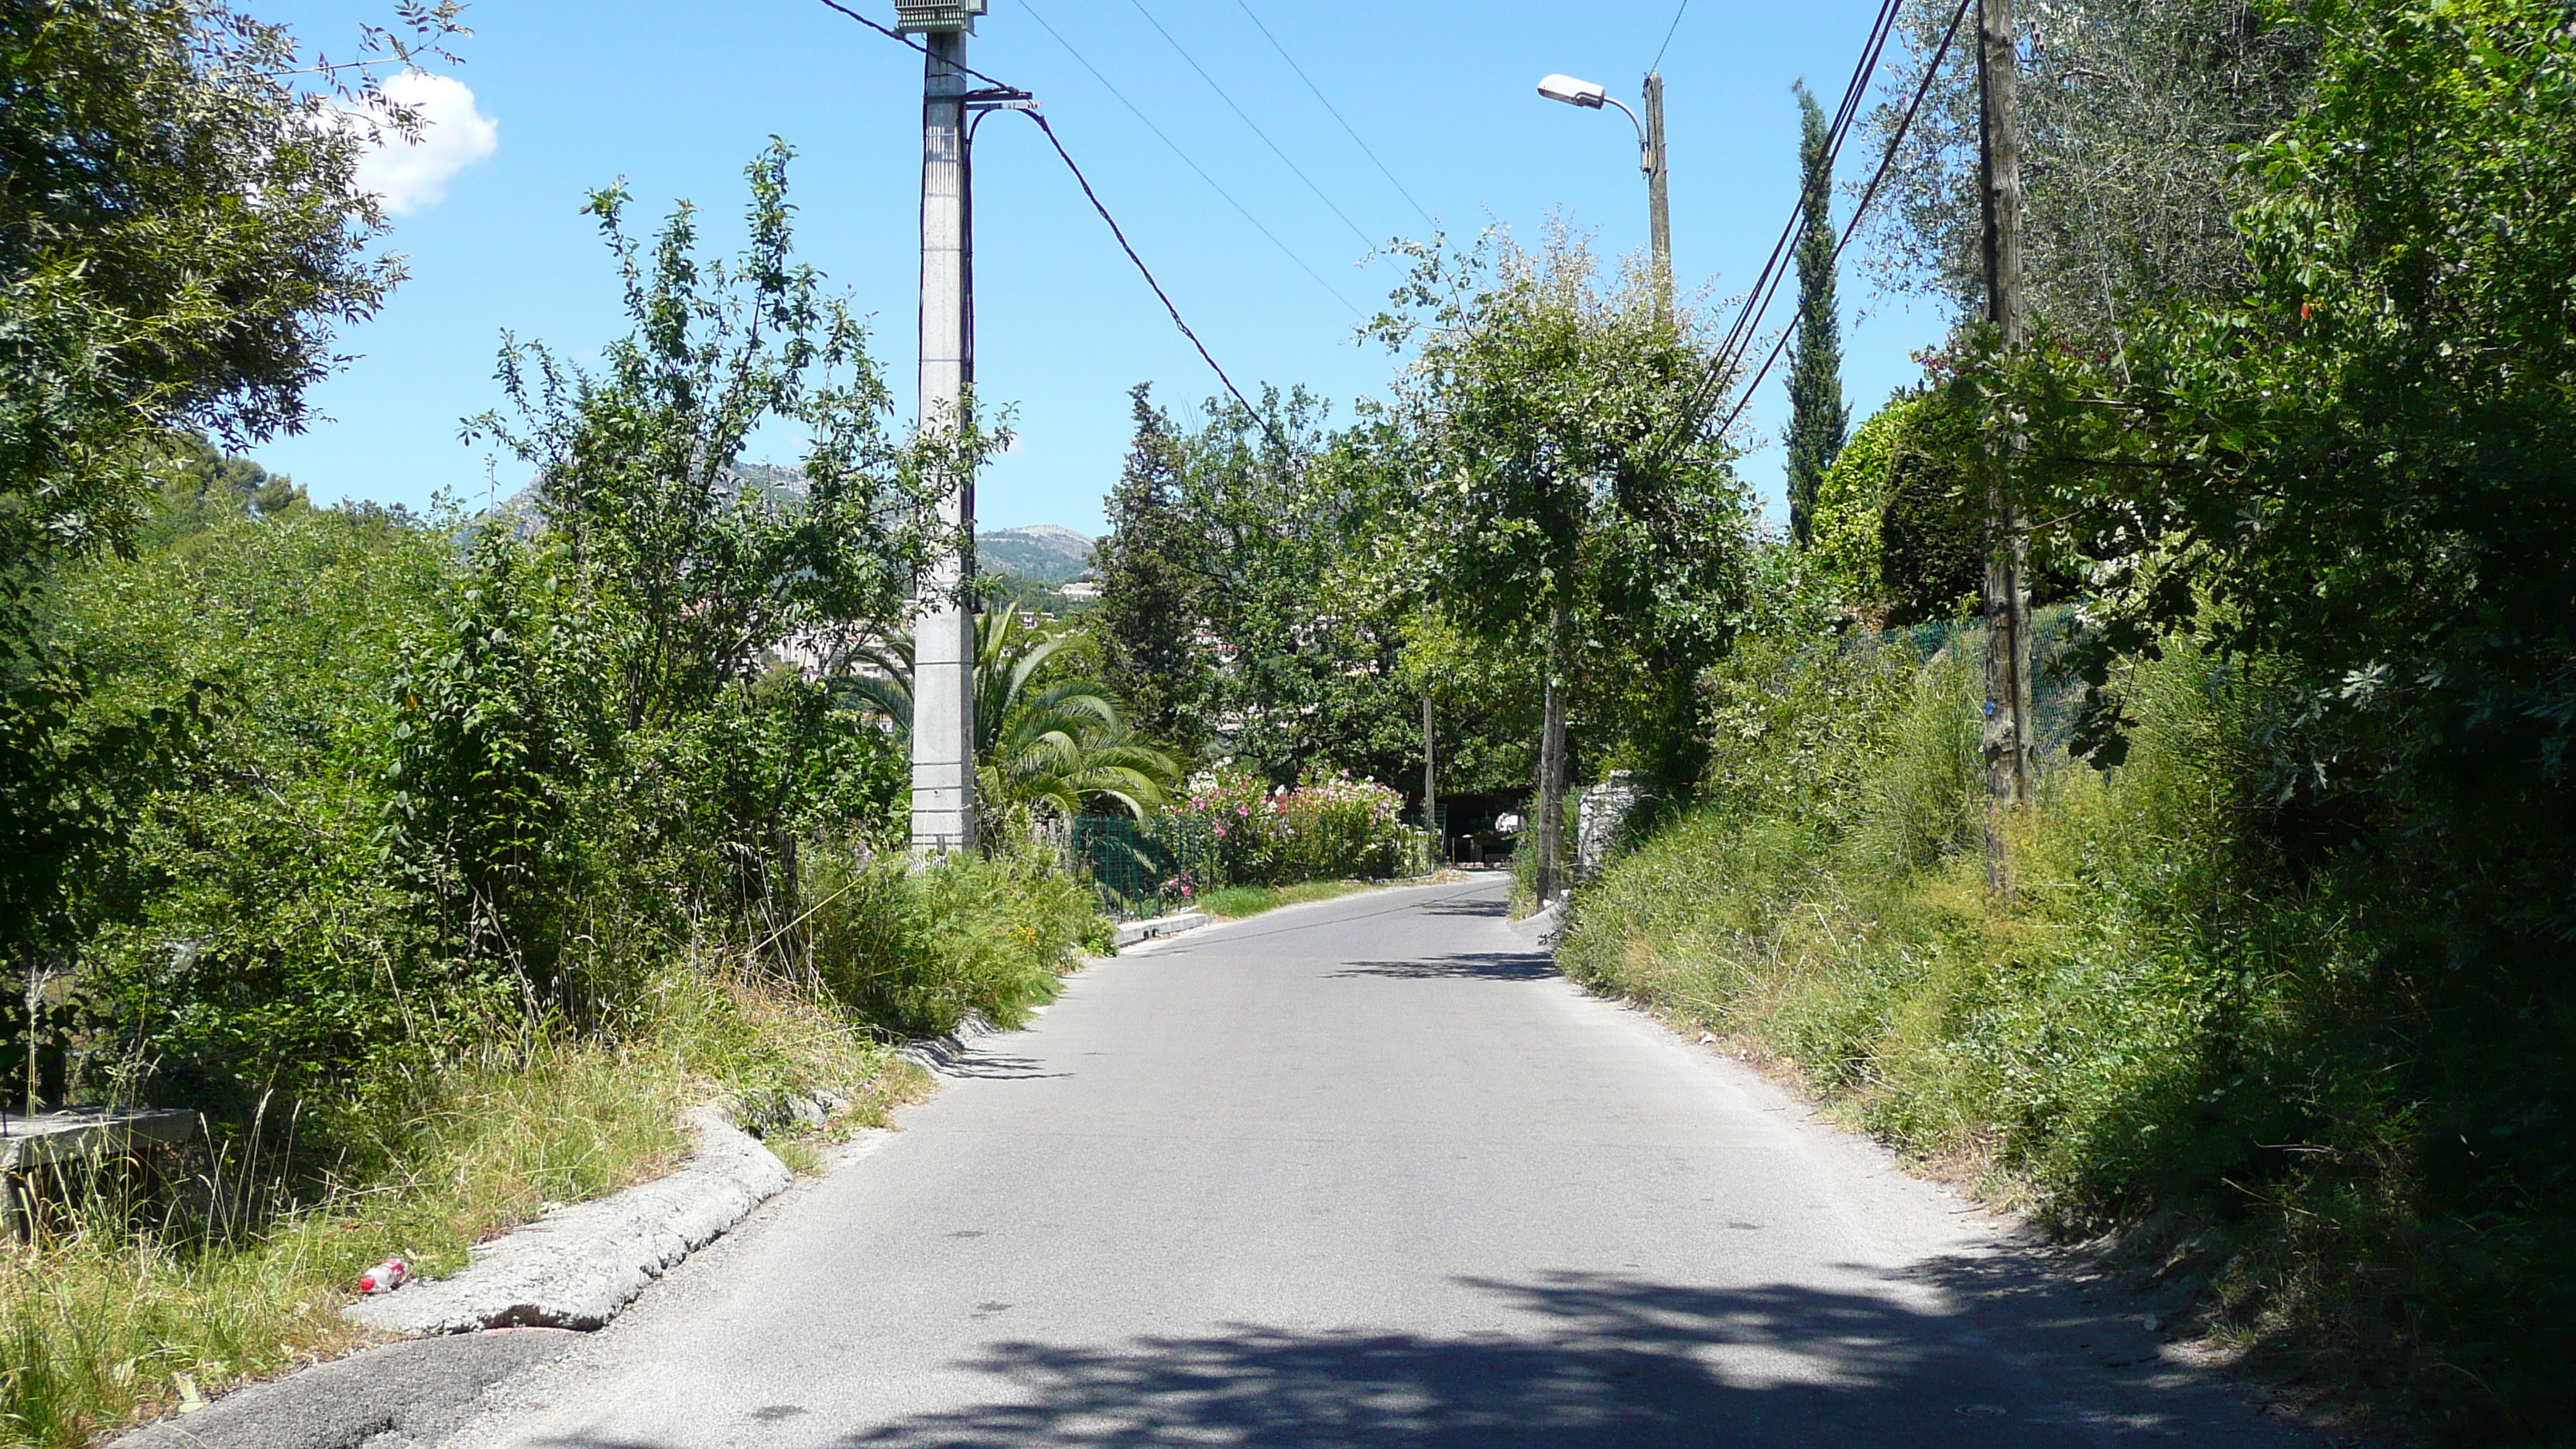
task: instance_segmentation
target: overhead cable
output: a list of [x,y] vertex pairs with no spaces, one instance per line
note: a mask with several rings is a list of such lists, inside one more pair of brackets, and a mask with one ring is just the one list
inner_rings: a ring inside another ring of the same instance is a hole
[[[1695,392],[1692,410],[1695,414],[1710,404],[1709,393],[1740,368],[1759,331],[1761,321],[1786,276],[1790,243],[1805,216],[1803,188],[1775,245],[1716,354],[1717,363]],[[1830,127],[1824,160],[1829,171],[1859,107],[1899,12],[1902,0],[1884,0]]]
[[1648,73],[1653,73],[1658,67],[1668,47],[1689,4],[1689,0],[1680,0],[1665,36],[1648,68]]
[[1218,96],[1288,168],[1365,246],[1373,250],[1380,244],[1354,223],[1254,120],[1139,0],[1130,0],[1131,4]]
[[[820,0],[824,5],[852,20],[927,57],[933,54],[918,42],[905,35],[863,15],[837,0]],[[1014,92],[1019,90],[985,73],[952,60],[947,63],[963,73],[985,81],[994,86]]]
[[[1803,190],[1765,264],[1712,357],[1684,412],[1691,421],[1675,437],[1697,433],[1730,381],[1740,371],[1760,333],[1762,321],[1790,269],[1783,265],[1789,254],[1789,245],[1805,216]],[[1901,9],[1902,0],[1883,0],[1830,126],[1824,160],[1829,171],[1861,108]],[[1775,360],[1788,334],[1784,329],[1770,356]],[[1727,424],[1743,410],[1741,402]]]
[[[1866,184],[1859,203],[1836,244],[1834,255],[1837,261],[1854,236],[1870,202],[1887,173],[1967,13],[1974,0],[1962,0],[1941,42],[1936,50],[1870,181]],[[1761,368],[1740,394],[1736,405],[1716,431],[1720,436],[1735,423],[1780,355],[1791,332],[1785,328]]]
[[[1180,332],[1189,340],[1229,393],[1284,451],[1296,451],[1265,413],[1252,406],[1183,317],[1136,250],[1042,114],[1032,109],[1023,112],[1038,124],[1124,252],[1165,307]],[[926,56],[931,52],[908,37],[879,24],[833,0],[821,0],[824,5]],[[1017,88],[984,73],[960,65],[960,69],[1005,91],[1026,94]]]
[[1252,9],[1247,0],[1237,0],[1237,4],[1283,60],[1389,182],[1426,223],[1436,228],[1438,223],[1412,195],[1378,156],[1356,129],[1348,122]]
[[1022,8],[1082,66],[1172,152],[1306,275],[1356,316],[1366,315],[1316,272],[1199,165],[1059,33],[1034,7],[1023,2]]
[[1265,413],[1253,406],[1230,378],[1187,322],[1129,241],[1113,215],[1101,201],[1042,113],[1033,110],[1025,112],[1042,130],[1120,246],[1168,312],[1177,329],[1189,340],[1229,393],[1284,450],[1294,451]]

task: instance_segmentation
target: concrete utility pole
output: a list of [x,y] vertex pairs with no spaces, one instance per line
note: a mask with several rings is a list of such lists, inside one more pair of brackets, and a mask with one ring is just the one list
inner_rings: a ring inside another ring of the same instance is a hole
[[[1982,753],[1991,810],[1986,835],[1990,885],[2001,891],[2008,883],[2000,815],[2028,800],[2032,717],[2030,616],[2026,539],[2020,526],[2010,473],[2018,440],[2001,414],[1988,418],[1988,565],[1981,597],[1988,632]],[[1978,0],[1981,167],[1987,319],[1997,327],[2006,350],[2018,349],[2026,339],[2022,295],[2022,195],[2018,166],[2015,33],[2010,0]]]
[[[920,36],[926,51],[923,117],[918,397],[920,426],[925,435],[961,428],[973,379],[971,183],[967,149],[965,41],[985,0],[897,0],[897,31]],[[973,477],[957,477],[941,515],[961,544],[937,560],[923,586],[923,614],[916,622],[913,690],[911,844],[916,856],[973,850],[978,839],[975,794],[974,615],[963,589],[972,572]]]
[[1645,112],[1642,162],[1649,185],[1651,253],[1658,275],[1659,294],[1668,315],[1673,301],[1673,282],[1668,194],[1668,159],[1665,137],[1664,106],[1664,85],[1659,71],[1650,71],[1642,81],[1642,95]]

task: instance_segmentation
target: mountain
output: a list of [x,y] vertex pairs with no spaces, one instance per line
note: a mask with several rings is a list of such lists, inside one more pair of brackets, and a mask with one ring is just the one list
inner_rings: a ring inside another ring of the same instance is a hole
[[978,569],[1015,575],[1041,584],[1059,585],[1076,579],[1090,568],[1094,539],[1073,530],[1053,525],[1035,525],[976,534]]

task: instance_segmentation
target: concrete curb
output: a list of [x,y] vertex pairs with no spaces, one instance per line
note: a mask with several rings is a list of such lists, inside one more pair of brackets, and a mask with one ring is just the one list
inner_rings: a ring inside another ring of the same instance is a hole
[[964,1058],[972,1051],[972,1043],[983,1037],[998,1034],[1002,1030],[977,1013],[968,1012],[953,1031],[939,1036],[912,1039],[896,1048],[897,1054],[926,1069],[937,1072]]
[[513,1325],[598,1329],[668,1269],[739,1222],[752,1209],[792,1184],[793,1174],[775,1155],[712,1108],[701,1108],[690,1117],[699,1134],[699,1149],[673,1174],[602,1199],[558,1209],[539,1221],[474,1248],[475,1260],[451,1277],[417,1282],[390,1294],[360,1300],[343,1308],[344,1317],[374,1329],[412,1336],[440,1335]]
[[376,1347],[236,1390],[190,1414],[149,1424],[112,1441],[112,1449],[424,1449],[445,1443],[472,1418],[482,1395],[498,1383],[566,1354],[578,1340],[569,1332],[516,1328],[499,1332],[416,1339]]
[[1510,925],[1511,930],[1538,944],[1552,947],[1560,926],[1559,914],[1560,900]]
[[[606,1198],[567,1207],[474,1249],[474,1260],[459,1273],[344,1305],[343,1316],[373,1329],[417,1337],[517,1326],[594,1329],[603,1325],[657,1278],[793,1182],[792,1171],[715,1107],[692,1113],[700,1146],[678,1172]],[[970,1054],[973,1042],[998,1028],[972,1014],[951,1034],[907,1043],[900,1053],[936,1071]],[[1117,932],[1120,947],[1209,925],[1207,913],[1191,911],[1130,923]]]
[[1116,946],[1123,947],[1147,940],[1175,934],[1210,924],[1212,918],[1203,911],[1187,911],[1150,919],[1131,922],[1118,927],[1115,939]]

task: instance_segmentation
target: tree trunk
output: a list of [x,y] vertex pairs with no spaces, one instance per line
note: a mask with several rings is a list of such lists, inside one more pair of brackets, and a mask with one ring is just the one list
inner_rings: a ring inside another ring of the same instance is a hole
[[1539,853],[1534,879],[1536,905],[1543,907],[1555,900],[1560,886],[1563,803],[1566,771],[1566,699],[1560,676],[1567,619],[1566,609],[1560,602],[1553,611],[1548,642],[1539,781],[1539,798],[1536,847]]
[[1432,698],[1427,692],[1423,697],[1423,818],[1426,832],[1431,833],[1435,867],[1445,859],[1445,841],[1440,837],[1436,789],[1434,717]]

